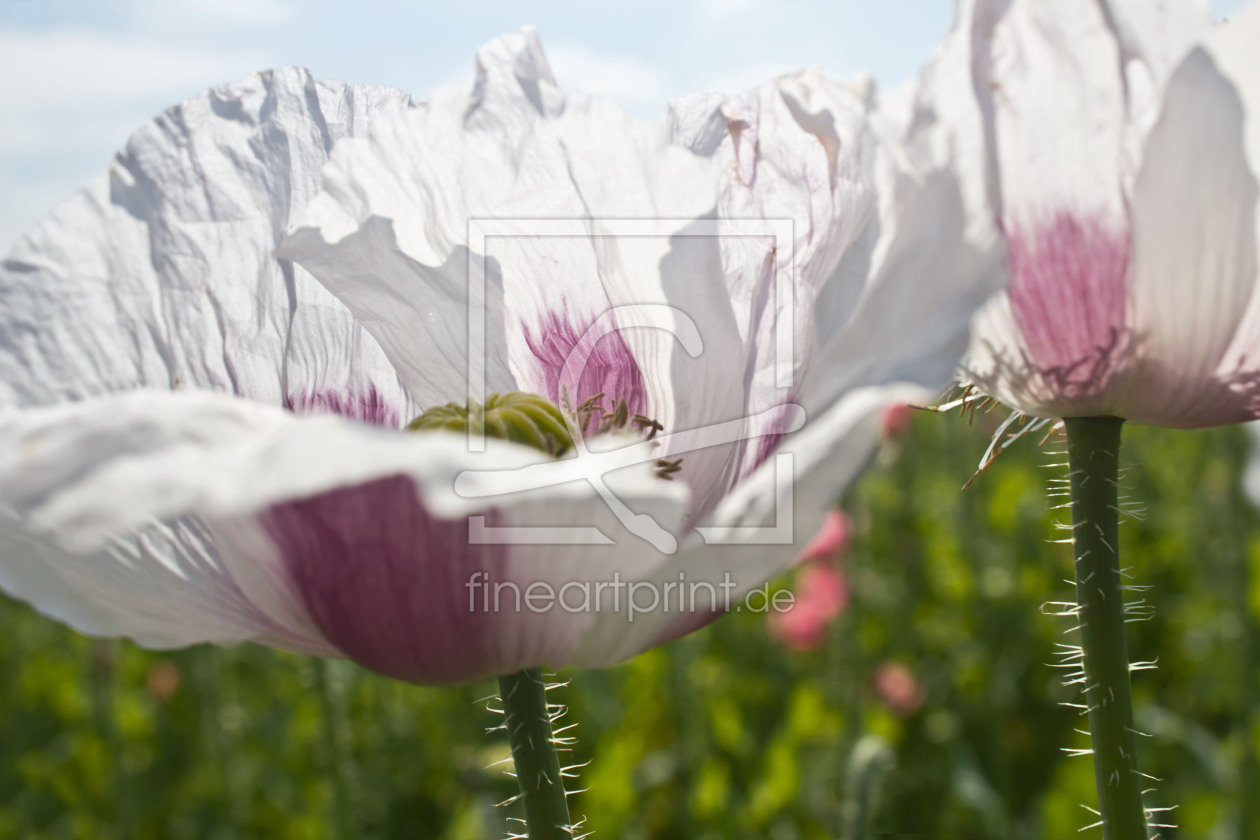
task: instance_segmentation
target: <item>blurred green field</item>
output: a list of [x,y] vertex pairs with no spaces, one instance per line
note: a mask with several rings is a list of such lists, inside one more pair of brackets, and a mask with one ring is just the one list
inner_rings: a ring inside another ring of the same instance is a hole
[[[1057,703],[1075,699],[1049,664],[1070,623],[1040,612],[1043,601],[1072,599],[1070,548],[1046,541],[1053,535],[1044,486],[1057,444],[1017,443],[965,493],[959,491],[986,446],[990,429],[950,416],[919,414],[905,439],[888,447],[842,503],[858,527],[846,564],[852,598],[824,647],[808,653],[792,653],[768,638],[763,615],[732,614],[697,634],[604,672],[564,672],[573,683],[559,693],[577,727],[581,793],[570,801],[598,838],[774,838],[905,838],[1011,840],[1101,836],[1084,806],[1096,804],[1091,763],[1063,752],[1084,745],[1083,718]],[[378,678],[349,663],[320,661],[249,646],[152,654],[129,644],[88,640],[11,601],[0,602],[0,838],[165,839],[500,838],[515,810],[494,806],[515,792],[515,781],[489,765],[508,754],[502,733],[484,734],[498,720],[476,701],[494,692],[492,683],[454,689],[416,688]],[[1157,609],[1153,620],[1129,625],[1132,658],[1158,661],[1158,669],[1134,674],[1141,766],[1159,781],[1147,805],[1179,805],[1162,837],[1248,840],[1260,837],[1260,711],[1260,530],[1238,484],[1249,441],[1241,427],[1194,433],[1128,427],[1125,431],[1126,488],[1147,514],[1122,526],[1122,558]],[[874,674],[886,663],[904,664],[921,683],[924,703],[914,712],[898,713],[875,692]]]

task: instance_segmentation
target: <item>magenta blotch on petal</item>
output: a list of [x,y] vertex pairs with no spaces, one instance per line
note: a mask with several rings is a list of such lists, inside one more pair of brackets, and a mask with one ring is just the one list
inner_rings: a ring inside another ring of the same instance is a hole
[[622,398],[627,402],[630,412],[644,414],[648,411],[646,387],[639,367],[627,344],[617,330],[611,313],[580,327],[570,318],[567,310],[548,312],[536,330],[527,325],[523,329],[526,344],[537,362],[545,395],[557,405],[561,403],[561,384],[567,364],[572,372],[579,372],[575,381],[564,381],[570,400],[575,406],[586,399],[602,392],[607,396],[606,405]]
[[402,424],[399,411],[388,403],[373,384],[364,393],[357,393],[353,390],[301,391],[289,397],[289,408],[297,414],[332,414],[369,424],[397,428]]
[[1103,391],[1120,361],[1129,338],[1126,326],[1126,302],[1130,247],[1129,232],[1115,230],[1099,219],[1058,211],[1048,222],[1030,227],[1010,224],[1007,234],[1012,282],[1009,295],[1013,316],[1039,374],[1061,394],[1068,397],[1088,396]]
[[424,684],[464,682],[520,667],[496,641],[503,636],[504,616],[488,616],[470,606],[468,582],[479,571],[493,581],[504,580],[505,546],[469,544],[467,519],[437,519],[422,507],[411,479],[396,476],[361,485],[334,490],[311,498],[276,505],[261,515],[260,521],[277,548],[306,609],[321,632],[348,657],[377,672],[397,679]]

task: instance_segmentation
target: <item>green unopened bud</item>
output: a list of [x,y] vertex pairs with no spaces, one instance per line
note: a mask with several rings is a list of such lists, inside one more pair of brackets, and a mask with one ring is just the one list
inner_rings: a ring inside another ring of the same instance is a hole
[[511,441],[536,448],[557,457],[573,447],[573,437],[568,424],[558,408],[551,402],[539,396],[522,392],[489,395],[484,406],[470,399],[465,407],[454,402],[428,409],[406,426],[406,430],[419,432],[437,430],[444,430],[467,433],[470,428],[487,436]]

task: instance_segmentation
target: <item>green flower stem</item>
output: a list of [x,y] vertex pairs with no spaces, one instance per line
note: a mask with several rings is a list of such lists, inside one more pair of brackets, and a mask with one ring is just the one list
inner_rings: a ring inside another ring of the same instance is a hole
[[127,769],[123,762],[122,740],[119,735],[115,714],[114,696],[115,692],[115,663],[118,656],[118,644],[113,640],[97,639],[92,641],[89,650],[89,674],[92,711],[95,728],[104,745],[112,769],[112,817],[114,825],[114,836],[121,838],[134,837],[131,804],[131,793]]
[[1147,840],[1146,819],[1141,797],[1142,781],[1137,769],[1135,741],[1118,548],[1118,459],[1122,419],[1107,417],[1066,419],[1070,475],[1077,597],[1089,722],[1104,840]]
[[545,684],[540,669],[535,668],[500,677],[499,688],[516,772],[520,788],[520,798],[524,805],[527,833],[530,840],[567,840],[571,837],[569,812],[545,694]]
[[202,744],[207,760],[203,763],[206,767],[214,788],[226,806],[227,824],[242,827],[250,822],[253,815],[246,810],[247,799],[241,789],[240,774],[229,768],[229,763],[237,751],[238,731],[225,725],[225,709],[228,705],[228,688],[223,677],[230,673],[227,667],[229,655],[211,643],[198,646],[192,656],[192,677],[202,711],[200,716]]
[[332,805],[334,833],[337,840],[348,840],[355,836],[351,826],[351,799],[347,777],[350,771],[350,758],[344,742],[343,728],[347,718],[343,685],[334,669],[340,664],[328,659],[315,660],[316,685],[321,707],[324,748],[330,772],[333,795]]

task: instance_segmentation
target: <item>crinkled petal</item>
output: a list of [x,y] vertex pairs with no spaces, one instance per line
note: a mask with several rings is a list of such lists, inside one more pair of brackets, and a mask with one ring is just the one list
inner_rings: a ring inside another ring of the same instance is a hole
[[[554,119],[564,105],[533,29],[526,29],[487,44],[478,54],[476,87],[471,95],[440,89],[429,103],[376,128],[368,139],[342,144],[325,172],[325,191],[312,202],[300,228],[281,251],[314,272],[381,342],[415,398],[426,408],[477,393],[469,378],[483,379],[486,392],[520,389],[541,393],[559,402],[560,373],[567,356],[609,308],[585,229],[563,225],[587,217],[566,175],[566,156],[554,133]],[[619,386],[636,411],[645,409],[643,387],[616,331],[602,341],[609,383],[587,376],[585,385]],[[576,402],[599,391],[566,382]],[[477,324],[470,357],[469,304]],[[555,228],[540,227],[548,219],[557,220]]]
[[58,208],[46,221],[22,238],[0,268],[0,405],[37,405],[137,387],[200,387],[226,391],[277,405],[298,405],[323,391],[373,389],[400,414],[407,412],[406,397],[384,355],[341,305],[303,270],[274,257],[275,249],[295,216],[318,189],[320,168],[336,140],[363,132],[381,111],[408,101],[399,90],[317,81],[304,69],[282,68],[206,92],[171,109],[134,134],[107,173]]
[[[872,177],[875,141],[871,132],[866,91],[827,78],[816,70],[783,77],[727,102],[723,107],[731,140],[717,154],[723,170],[718,211],[727,220],[791,220],[791,261],[775,253],[778,244],[772,236],[733,236],[723,240],[730,292],[742,333],[750,343],[772,349],[769,341],[778,318],[792,318],[795,369],[799,373],[808,350],[818,342],[812,325],[814,300],[870,217],[875,198]],[[767,266],[773,268],[781,296],[768,298],[770,312],[761,311],[771,283]],[[773,363],[773,355],[767,352],[757,365],[765,368]],[[859,290],[849,289],[850,303]]]
[[660,120],[662,130],[670,142],[705,157],[713,155],[727,136],[727,122],[721,109],[728,96],[720,93],[702,93],[683,96],[670,100]]
[[800,392],[807,361],[817,350],[819,323],[836,324],[831,310],[850,306],[859,294],[866,275],[838,278],[833,271],[869,221],[874,203],[874,186],[870,179],[875,147],[868,117],[867,92],[810,70],[777,79],[726,102],[722,109],[729,137],[716,154],[723,171],[719,187],[719,214],[727,230],[722,240],[723,267],[734,316],[744,343],[742,376],[751,431],[731,480],[740,480],[763,462],[781,437],[784,413]]

